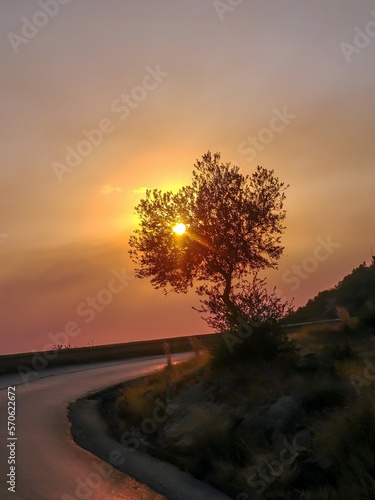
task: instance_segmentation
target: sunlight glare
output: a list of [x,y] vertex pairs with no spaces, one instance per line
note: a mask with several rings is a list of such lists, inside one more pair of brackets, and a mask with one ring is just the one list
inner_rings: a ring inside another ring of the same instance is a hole
[[182,223],[176,223],[176,224],[173,228],[173,232],[174,232],[179,235],[181,235],[185,233],[187,228],[186,229],[186,225]]

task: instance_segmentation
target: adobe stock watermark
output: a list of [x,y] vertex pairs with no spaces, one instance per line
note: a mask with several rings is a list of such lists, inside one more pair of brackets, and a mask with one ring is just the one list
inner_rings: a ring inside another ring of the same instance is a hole
[[341,50],[348,64],[350,64],[354,55],[361,54],[362,50],[369,46],[373,38],[375,38],[375,10],[371,10],[370,14],[374,19],[368,21],[366,25],[362,29],[356,25],[353,29],[355,33],[354,37],[351,43],[349,43],[342,41],[340,45]]
[[234,351],[234,347],[238,344],[241,345],[247,339],[251,336],[254,331],[255,326],[256,327],[260,325],[254,322],[250,318],[246,321],[240,314],[237,318],[237,328],[236,332],[227,331],[223,333],[223,338],[228,349],[232,355]]
[[276,134],[283,132],[288,125],[295,119],[297,115],[289,113],[285,105],[281,111],[276,108],[272,109],[273,115],[269,122],[268,126],[261,129],[256,136],[249,136],[246,140],[241,142],[238,147],[238,152],[242,155],[247,156],[246,161],[253,161],[259,151],[263,151],[274,139]]
[[212,4],[214,8],[216,13],[221,21],[223,21],[227,13],[232,13],[235,9],[236,7],[240,6],[243,2],[245,0],[213,0]]
[[[33,350],[34,355],[31,361],[31,367],[21,364],[18,367],[18,372],[21,376],[22,382],[26,385],[31,381],[39,378],[41,372],[47,368],[50,361],[56,358],[59,354],[59,350],[54,349],[53,346],[57,345],[68,346],[71,340],[79,336],[83,330],[78,321],[70,321],[67,322],[61,330],[55,334],[51,332],[47,334],[50,342],[44,345],[41,352]],[[122,271],[112,270],[112,277],[104,288],[100,289],[94,296],[89,296],[84,300],[78,304],[75,311],[77,316],[84,318],[84,323],[89,324],[93,322],[98,314],[100,314],[113,301],[114,297],[122,292],[128,284],[129,281],[134,279],[134,276],[126,274],[125,268]]]
[[[93,153],[94,149],[99,147],[102,143],[107,135],[113,133],[116,127],[114,120],[112,118],[104,117],[98,122],[97,126],[89,130],[84,128],[81,132],[83,138],[73,146],[69,145],[65,146],[65,158],[64,162],[52,161],[51,166],[60,184],[64,179],[64,175],[72,173],[85,159]],[[133,87],[129,93],[123,93],[117,98],[112,101],[110,108],[111,112],[121,121],[125,120],[130,114],[134,110],[146,99],[150,92],[154,91],[171,73],[162,70],[159,63],[156,67],[146,66],[146,73],[139,84]]]
[[[272,482],[283,473],[285,466],[290,466],[294,461],[300,452],[306,449],[300,446],[296,443],[296,437],[294,437],[293,442],[289,444],[285,437],[283,443],[284,447],[279,454],[279,459],[273,460],[267,464],[267,469],[265,470],[258,466],[251,467],[251,472],[247,479],[248,485],[253,488],[258,495],[262,494]],[[246,493],[242,492],[236,496],[236,500],[250,500],[250,497]],[[287,455],[290,453],[289,458]]]
[[72,0],[39,0],[38,4],[41,8],[32,15],[30,19],[25,16],[21,18],[22,25],[21,30],[21,34],[19,34],[12,32],[7,33],[8,39],[15,53],[18,54],[21,46],[26,45],[49,23],[50,19],[54,18],[60,11],[61,6],[67,5]]
[[319,236],[317,239],[318,244],[315,248],[312,255],[305,258],[300,265],[294,265],[288,270],[283,273],[282,278],[283,282],[288,285],[292,291],[297,290],[301,284],[301,282],[308,279],[318,268],[320,263],[325,261],[333,254],[335,250],[341,246],[339,243],[334,243],[331,236],[327,236],[325,240]]

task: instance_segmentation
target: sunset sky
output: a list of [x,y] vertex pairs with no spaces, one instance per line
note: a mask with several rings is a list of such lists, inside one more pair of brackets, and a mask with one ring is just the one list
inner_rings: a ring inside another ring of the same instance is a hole
[[[127,241],[137,222],[133,209],[143,196],[145,188],[176,189],[190,182],[193,164],[208,150],[221,152],[223,161],[231,161],[249,174],[259,165],[273,170],[287,184],[285,251],[278,270],[267,273],[270,286],[276,285],[288,299],[294,297],[297,306],[337,282],[359,264],[370,259],[370,245],[375,245],[374,219],[375,143],[375,4],[369,0],[243,0],[132,0],[65,0],[60,3],[44,0],[13,0],[0,5],[1,54],[2,164],[0,172],[0,286],[1,354],[44,349],[51,341],[51,336],[63,330],[68,322],[76,322],[82,331],[72,341],[72,345],[102,344],[209,332],[208,327],[190,307],[196,303],[195,294],[165,297],[146,281],[133,279]],[[96,297],[119,273],[124,281],[112,301],[93,317],[76,313],[90,297]],[[335,245],[314,264],[317,247],[329,238]],[[291,282],[303,260],[309,271]]]

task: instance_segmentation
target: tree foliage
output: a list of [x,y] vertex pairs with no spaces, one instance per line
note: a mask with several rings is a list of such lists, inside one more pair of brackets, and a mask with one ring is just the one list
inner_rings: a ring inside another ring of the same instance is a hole
[[[277,293],[275,287],[270,293],[267,289],[267,282],[265,278],[260,279],[257,273],[251,274],[251,279],[244,279],[233,284],[230,296],[235,303],[241,317],[251,321],[252,325],[265,323],[271,324],[275,323],[290,313],[292,309],[291,303],[282,300]],[[197,288],[197,294],[204,297],[201,301],[201,308],[194,308],[199,312],[206,315],[204,318],[209,326],[216,331],[229,331],[235,329],[238,325],[238,317],[233,319],[232,315],[228,315],[228,309],[222,298],[219,283],[211,286],[207,285],[202,285]]]
[[[130,238],[130,255],[136,266],[136,275],[141,278],[149,278],[153,286],[164,291],[183,292],[196,285],[198,294],[203,298],[201,311],[209,313],[208,322],[217,329],[236,325],[238,317],[276,319],[284,314],[288,306],[282,303],[275,293],[268,294],[265,290],[265,281],[258,278],[258,273],[265,268],[275,268],[282,253],[281,236],[285,228],[283,224],[285,217],[284,203],[286,186],[274,175],[274,171],[258,166],[253,175],[243,175],[237,166],[220,162],[220,153],[207,152],[194,166],[191,185],[183,187],[176,193],[170,191],[148,190],[136,208],[140,221],[140,226]],[[172,230],[176,223],[186,224],[187,230],[183,235],[176,235]],[[267,317],[267,309],[271,313],[272,318]]]

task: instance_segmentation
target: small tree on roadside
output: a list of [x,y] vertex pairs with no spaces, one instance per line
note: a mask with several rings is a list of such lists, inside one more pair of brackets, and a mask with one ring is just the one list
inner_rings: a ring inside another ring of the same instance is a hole
[[148,189],[145,197],[135,208],[140,220],[140,226],[129,239],[130,255],[136,266],[136,276],[140,278],[150,278],[152,285],[166,294],[170,292],[185,293],[195,285],[203,308],[198,311],[209,314],[204,319],[218,331],[236,328],[239,322],[279,320],[289,309],[289,304],[282,301],[275,292],[267,293],[265,280],[258,277],[259,272],[265,269],[275,269],[284,248],[281,244],[285,216],[284,203],[286,186],[274,175],[274,171],[258,166],[253,175],[243,175],[237,166],[220,162],[220,153],[212,154],[208,151],[194,166],[191,185],[183,187],[176,193]]

